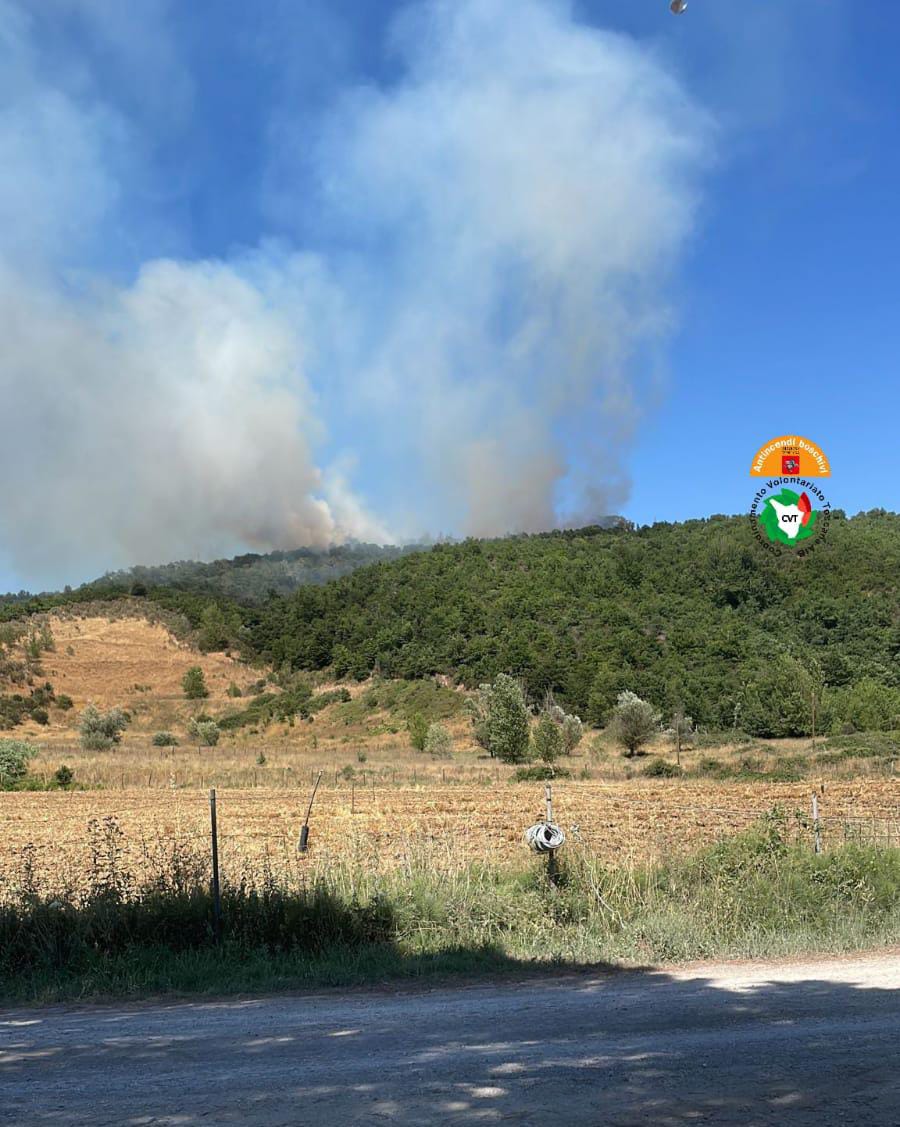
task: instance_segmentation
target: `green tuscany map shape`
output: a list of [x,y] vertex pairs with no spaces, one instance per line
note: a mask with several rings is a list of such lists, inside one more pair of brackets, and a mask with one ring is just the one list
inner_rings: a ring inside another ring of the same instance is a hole
[[759,517],[759,522],[770,541],[793,547],[814,535],[819,512],[811,508],[809,500],[805,493],[801,495],[787,488],[783,488],[778,495],[768,498]]

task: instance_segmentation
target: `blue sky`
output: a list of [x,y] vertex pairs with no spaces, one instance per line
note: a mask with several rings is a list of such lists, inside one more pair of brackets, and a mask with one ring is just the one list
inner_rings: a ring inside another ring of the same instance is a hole
[[898,293],[896,13],[888,0],[758,0],[745,4],[692,0],[687,15],[672,18],[664,0],[366,3],[109,0],[0,0],[0,322],[6,342],[0,372],[6,419],[0,457],[0,589],[52,587],[128,564],[338,540],[532,530],[620,511],[640,523],[746,510],[753,492],[746,468],[757,447],[775,434],[800,433],[821,444],[833,463],[829,499],[848,510],[899,506],[892,440],[898,413]]

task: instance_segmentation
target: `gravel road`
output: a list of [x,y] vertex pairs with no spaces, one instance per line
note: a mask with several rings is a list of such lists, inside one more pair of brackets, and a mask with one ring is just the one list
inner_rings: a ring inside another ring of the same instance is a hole
[[51,1008],[0,1012],[0,1123],[14,1125],[243,1125],[443,1124],[665,1125],[679,1123],[900,1125],[900,951],[864,957],[795,963],[704,965],[678,969],[553,976],[514,983],[400,992],[367,991],[218,1002]]

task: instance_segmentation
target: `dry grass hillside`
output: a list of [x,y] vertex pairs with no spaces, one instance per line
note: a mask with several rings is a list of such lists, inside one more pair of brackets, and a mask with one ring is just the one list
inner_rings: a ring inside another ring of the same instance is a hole
[[73,709],[50,708],[50,724],[43,726],[27,720],[20,728],[22,736],[45,743],[77,743],[78,715],[89,702],[104,710],[116,706],[126,709],[134,718],[132,728],[137,732],[184,724],[194,709],[185,699],[181,681],[188,668],[199,665],[203,670],[210,695],[205,704],[211,711],[225,706],[229,685],[236,684],[243,690],[260,677],[259,672],[224,654],[201,654],[187,642],[178,639],[164,624],[139,617],[64,616],[54,615],[46,619],[56,648],[40,655],[40,675],[35,681],[50,681],[58,698],[64,694],[73,700]]

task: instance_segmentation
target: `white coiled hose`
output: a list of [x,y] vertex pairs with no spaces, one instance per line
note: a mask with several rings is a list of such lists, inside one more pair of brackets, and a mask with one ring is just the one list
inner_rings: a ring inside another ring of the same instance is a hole
[[561,847],[566,840],[563,830],[557,825],[547,822],[542,822],[534,825],[525,832],[525,839],[533,851],[540,853],[553,852]]

